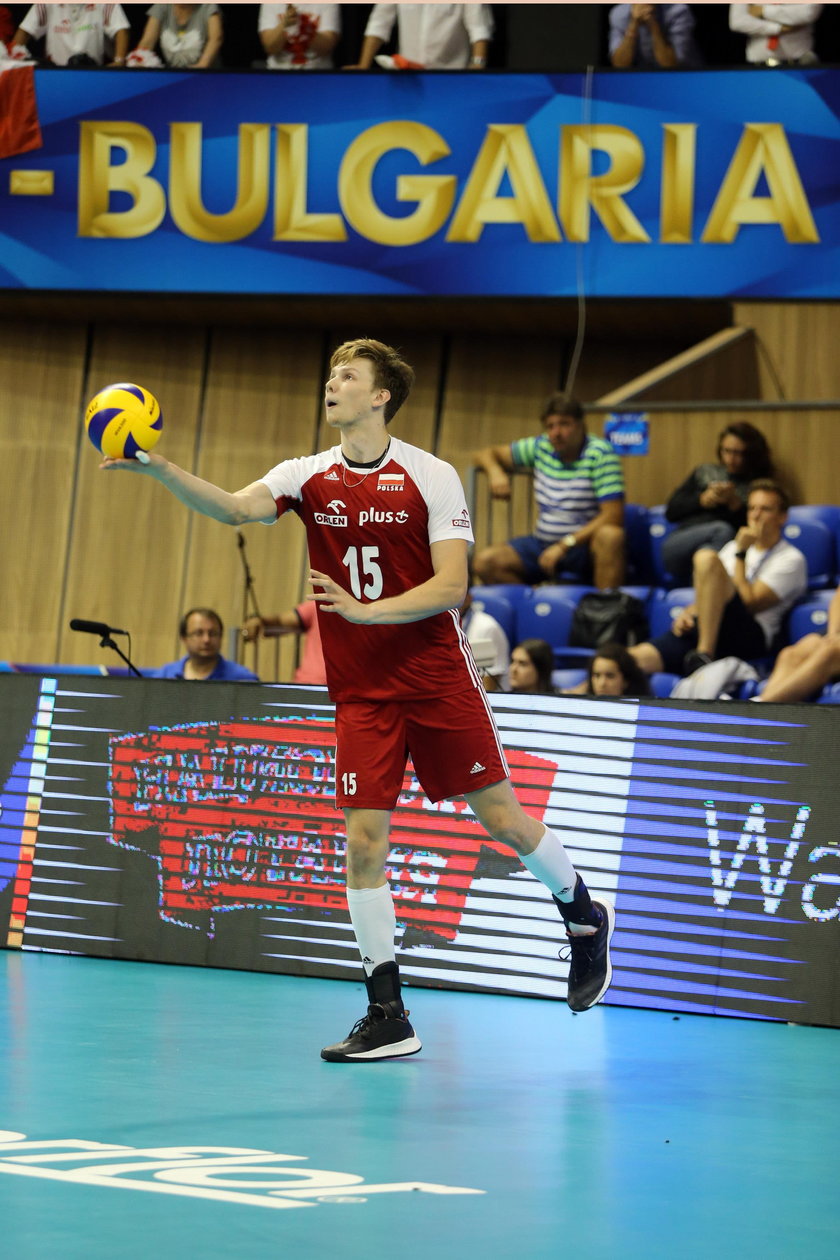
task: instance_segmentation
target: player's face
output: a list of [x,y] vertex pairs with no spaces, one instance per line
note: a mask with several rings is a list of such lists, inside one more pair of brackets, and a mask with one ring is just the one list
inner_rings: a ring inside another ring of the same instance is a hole
[[563,459],[570,460],[577,457],[583,444],[584,438],[584,425],[583,421],[570,416],[553,414],[546,417],[544,424],[546,434],[554,449]]
[[755,532],[759,546],[766,548],[776,543],[779,539],[786,515],[776,494],[768,491],[756,490],[749,497],[747,515],[749,528]]
[[326,417],[328,424],[338,427],[346,427],[370,416],[373,406],[383,401],[382,395],[388,396],[387,391],[375,389],[373,366],[369,359],[355,358],[347,363],[335,366],[332,370],[325,389],[325,401]]
[[512,692],[527,692],[532,691],[536,688],[538,679],[537,671],[527,651],[518,647],[513,649],[511,656],[509,670],[509,684]]
[[592,694],[599,696],[622,696],[626,681],[616,662],[608,658],[596,657],[592,665],[591,682]]
[[189,653],[192,657],[205,661],[218,657],[220,652],[222,633],[219,624],[213,619],[197,614],[193,614],[188,621],[184,638]]

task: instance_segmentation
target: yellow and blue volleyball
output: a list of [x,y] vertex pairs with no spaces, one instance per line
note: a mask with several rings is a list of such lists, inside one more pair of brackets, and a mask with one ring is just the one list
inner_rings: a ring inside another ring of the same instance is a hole
[[87,434],[94,446],[106,456],[112,458],[135,458],[138,450],[147,451],[152,449],[161,435],[163,419],[158,400],[145,388],[132,383],[117,383],[109,386],[98,392],[88,405],[84,421]]

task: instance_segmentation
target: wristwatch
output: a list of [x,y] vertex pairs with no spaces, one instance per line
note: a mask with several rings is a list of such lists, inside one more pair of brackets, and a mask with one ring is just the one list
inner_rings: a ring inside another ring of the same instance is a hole
[[571,549],[577,545],[577,539],[575,533],[569,533],[563,537],[562,542],[567,549]]

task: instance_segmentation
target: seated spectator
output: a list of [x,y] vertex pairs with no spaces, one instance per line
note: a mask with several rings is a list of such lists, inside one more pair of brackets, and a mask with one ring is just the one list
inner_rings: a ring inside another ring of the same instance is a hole
[[609,18],[609,49],[611,64],[617,68],[697,68],[703,63],[694,38],[694,19],[689,4],[617,4],[611,8]]
[[216,68],[221,64],[219,56],[223,40],[223,29],[220,9],[217,4],[154,4],[149,10],[146,24],[137,50],[155,51],[159,45],[164,65],[173,68]]
[[734,656],[749,661],[773,651],[785,614],[807,590],[807,567],[804,555],[787,541],[782,532],[790,502],[785,491],[770,479],[755,481],[750,488],[747,507],[747,525],[718,553],[704,547],[694,554],[694,603],[680,612],[669,631],[653,640],[628,649],[646,673],[665,672],[690,674],[717,657]]
[[221,655],[220,649],[223,633],[223,623],[218,613],[208,608],[195,608],[188,611],[180,621],[179,634],[187,651],[185,656],[146,673],[148,677],[205,681],[242,681],[259,682],[257,675],[243,666],[228,660]]
[[260,636],[273,637],[295,634],[303,637],[302,657],[293,677],[293,681],[300,684],[326,685],[326,672],[321,643],[316,604],[314,600],[307,600],[282,613],[266,617],[252,616],[245,621],[242,628],[243,637],[246,642],[255,642]]
[[509,670],[510,692],[514,694],[537,694],[552,695],[556,694],[552,681],[552,673],[554,665],[554,656],[552,648],[546,641],[539,639],[526,639],[517,645],[511,653]]
[[780,652],[771,674],[762,692],[756,699],[765,702],[790,702],[807,700],[814,697],[828,684],[840,678],[840,587],[835,592],[830,603],[826,634],[809,634]]
[[608,442],[587,433],[583,408],[577,400],[563,394],[551,395],[542,412],[543,434],[484,449],[475,455],[475,463],[486,471],[493,498],[509,499],[511,491],[510,474],[517,468],[532,468],[537,512],[536,532],[484,549],[475,556],[475,571],[484,583],[536,583],[556,580],[560,571],[571,572],[584,583],[592,580],[599,589],[619,587],[624,579],[625,536],[623,527],[624,489],[620,460]]
[[473,606],[473,598],[469,588],[466,597],[459,610],[461,623],[481,674],[486,691],[509,690],[508,670],[510,647],[507,636],[497,621],[488,613]]
[[599,646],[589,664],[588,675],[583,688],[584,694],[609,697],[639,697],[650,696],[651,692],[646,674],[625,646],[617,643],[604,643]]
[[24,17],[14,37],[13,44],[27,45],[30,41],[45,38],[45,59],[56,66],[101,65],[107,61],[111,65],[124,65],[128,51],[130,25],[120,4],[42,4],[32,6]]
[[784,63],[814,64],[818,59],[814,50],[814,26],[823,9],[821,4],[774,4],[730,4],[729,9],[729,26],[732,31],[746,35],[746,59],[749,63],[773,65]]
[[267,56],[267,66],[271,69],[333,69],[332,53],[341,35],[340,4],[305,3],[301,5],[287,4],[260,4],[258,27],[260,39]]
[[[493,21],[489,5],[475,3],[454,5],[400,3],[396,4],[374,4],[365,31],[361,53],[357,64],[345,68],[352,69],[371,69],[375,59],[389,69],[422,69],[433,70],[482,69],[486,67],[489,43],[493,32]],[[397,23],[399,54],[394,58],[377,58],[379,51],[389,40]]]
[[774,471],[769,447],[763,434],[748,422],[733,422],[723,430],[718,441],[717,462],[698,465],[673,493],[666,506],[666,518],[677,526],[663,541],[662,560],[678,586],[690,585],[692,580],[692,557],[699,547],[708,547],[718,551],[746,524],[746,501],[750,482],[762,478],[772,478]]

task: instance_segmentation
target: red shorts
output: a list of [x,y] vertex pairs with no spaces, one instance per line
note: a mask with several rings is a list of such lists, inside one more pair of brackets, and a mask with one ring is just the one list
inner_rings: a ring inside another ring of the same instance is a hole
[[432,802],[467,794],[507,778],[509,772],[496,726],[483,688],[476,686],[455,694],[425,699],[366,702],[339,702],[336,706],[336,808],[394,809],[402,788],[407,759],[410,754],[420,784]]

